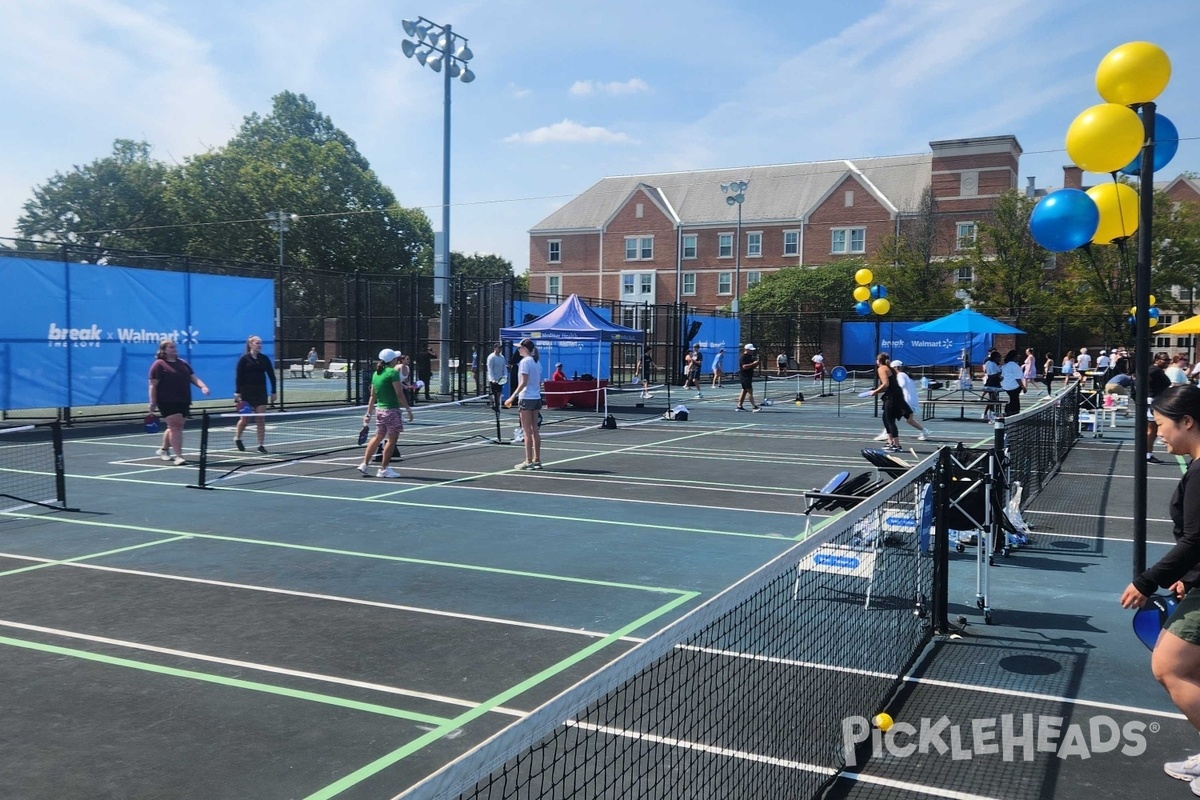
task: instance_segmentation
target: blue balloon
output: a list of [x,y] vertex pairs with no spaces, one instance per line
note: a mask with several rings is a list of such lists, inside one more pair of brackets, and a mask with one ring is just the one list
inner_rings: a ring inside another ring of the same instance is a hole
[[1158,319],[1160,316],[1160,310],[1156,307],[1150,307],[1148,310],[1148,316],[1153,319]]
[[[1153,170],[1157,172],[1163,168],[1172,160],[1178,149],[1179,136],[1176,126],[1166,117],[1160,114],[1155,114],[1155,125]],[[1126,174],[1135,175],[1140,174],[1141,164],[1141,157],[1140,153],[1132,162],[1120,171]]]
[[865,301],[857,302],[854,307],[856,312],[859,316],[868,316],[871,312],[871,308],[869,303]]
[[1034,207],[1030,221],[1031,234],[1037,243],[1046,249],[1055,252],[1066,252],[1088,244],[1096,233],[1099,223],[1099,211],[1094,201],[1083,191],[1076,189],[1061,189],[1046,196]]
[[887,298],[887,292],[886,287],[879,285],[875,285],[871,287],[870,292],[872,299]]

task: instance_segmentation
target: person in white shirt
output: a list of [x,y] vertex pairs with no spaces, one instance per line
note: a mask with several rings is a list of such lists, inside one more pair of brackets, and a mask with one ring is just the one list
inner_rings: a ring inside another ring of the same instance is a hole
[[1163,371],[1170,380],[1172,385],[1181,385],[1189,383],[1188,375],[1186,368],[1187,364],[1186,359],[1182,356],[1178,354],[1172,358],[1169,366]]
[[521,341],[518,348],[521,360],[518,366],[518,385],[504,403],[505,408],[511,408],[515,400],[519,405],[519,412],[524,443],[525,460],[513,468],[520,470],[539,470],[543,468],[540,458],[540,433],[538,425],[539,411],[543,404],[541,392],[542,375],[537,347],[531,339],[527,338]]
[[[909,413],[903,417],[908,424],[919,431],[918,440],[926,441],[931,432],[916,418],[919,410],[919,394],[917,385],[904,369],[904,363],[900,360],[892,360],[889,365],[897,372],[897,382],[904,396],[905,402],[909,408]],[[875,437],[877,441],[886,441],[889,437],[885,430],[881,435]]]
[[1102,372],[1107,371],[1111,365],[1111,361],[1107,351],[1101,350],[1096,363],[1096,369]]
[[1026,389],[1026,376],[1029,370],[1023,369],[1018,353],[1015,349],[1009,351],[1006,355],[1001,370],[1001,390],[1007,393],[1009,399],[1005,407],[1005,416],[1012,416],[1020,413],[1020,396]]
[[502,344],[498,342],[493,345],[493,352],[487,357],[485,365],[487,379],[492,400],[491,407],[498,411],[500,407],[502,388],[507,380],[507,364],[502,352]]
[[1079,353],[1076,366],[1078,371],[1081,375],[1091,369],[1092,359],[1086,347],[1081,347]]

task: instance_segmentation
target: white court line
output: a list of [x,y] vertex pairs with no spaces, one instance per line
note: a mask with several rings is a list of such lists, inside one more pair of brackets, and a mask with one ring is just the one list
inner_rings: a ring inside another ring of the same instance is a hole
[[626,730],[577,721],[566,721],[566,725],[604,734],[644,741],[783,768],[808,772],[828,777],[835,776],[865,784],[898,789],[950,800],[997,800],[990,797],[858,773],[840,772],[834,768],[726,748],[643,732]]
[[[468,708],[478,708],[478,702],[334,676],[279,667],[146,644],[0,619],[0,626],[72,639],[189,659],[279,675],[302,678],[330,684],[357,688]],[[516,717],[528,716],[528,712],[497,706],[488,710]]]
[[[1102,515],[1083,513],[1048,511],[1043,511],[1030,509],[1023,512],[1023,515],[1028,515],[1035,514],[1043,516],[1053,516],[1122,521],[1134,521],[1132,516]],[[1146,522],[1153,522],[1172,523],[1172,520],[1161,518],[1147,518]],[[1044,535],[1069,535],[1067,534],[1055,534],[1047,533]]]
[[[5,553],[0,553],[0,557],[77,568],[207,585],[350,604],[499,625],[528,628],[535,630],[604,639],[608,633],[501,618],[491,617],[347,597],[201,578],[160,573],[79,562],[67,563],[52,559]],[[642,639],[622,636],[621,641],[640,643]]]

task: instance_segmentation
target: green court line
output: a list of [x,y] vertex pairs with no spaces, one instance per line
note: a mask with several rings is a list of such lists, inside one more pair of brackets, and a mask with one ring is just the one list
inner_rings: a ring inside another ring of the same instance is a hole
[[310,795],[303,800],[328,800],[392,765],[415,753],[449,733],[486,714],[493,708],[514,698],[606,647],[651,621],[698,596],[700,592],[688,592],[623,627],[617,631],[551,666],[408,743]]
[[[817,525],[810,530],[809,535],[814,535],[830,524],[844,516],[848,512],[844,509],[838,511],[833,515],[820,521]],[[803,531],[792,539],[799,541],[807,538],[805,533]]]
[[101,552],[64,559],[39,563],[34,565],[0,572],[0,577],[8,576],[40,569],[82,561],[130,551],[158,545],[186,540],[192,537],[186,534],[178,534],[170,538],[123,547]]
[[[57,518],[56,523],[100,527],[148,533],[172,535],[176,537],[220,541],[371,559],[463,570],[611,588],[669,594],[682,594],[683,590],[557,575],[534,572],[430,560],[338,549],[213,534],[173,531],[140,526],[84,520],[72,520]],[[8,516],[27,519],[36,519],[40,517],[14,512],[0,512],[0,516]]]
[[408,720],[443,726],[453,722],[444,718],[322,694],[267,684],[160,665],[48,644],[0,636],[0,644],[41,652],[65,656],[164,675],[201,681],[233,688],[244,689]]
[[[704,436],[752,427],[752,424],[740,424],[710,431],[703,431],[660,441],[650,442],[562,459],[550,462],[551,466],[603,456],[607,456],[674,443]],[[502,470],[481,473],[440,482],[417,485],[366,498],[368,500],[376,500],[429,488],[435,488],[449,486],[459,483],[516,472],[515,468],[507,468]]]

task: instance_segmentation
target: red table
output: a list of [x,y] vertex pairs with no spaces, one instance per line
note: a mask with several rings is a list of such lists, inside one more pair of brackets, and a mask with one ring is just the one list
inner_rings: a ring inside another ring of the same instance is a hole
[[591,381],[576,380],[558,381],[547,380],[543,384],[543,394],[546,408],[553,409],[565,408],[568,404],[576,408],[585,408],[589,410],[601,410],[603,406],[603,391],[598,391],[607,387],[607,380]]

